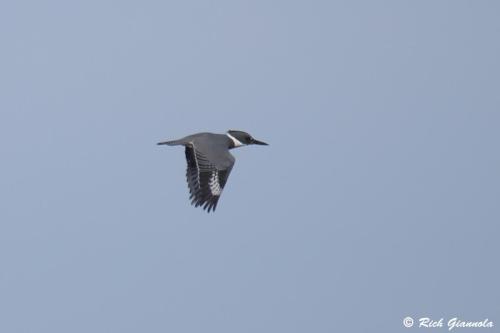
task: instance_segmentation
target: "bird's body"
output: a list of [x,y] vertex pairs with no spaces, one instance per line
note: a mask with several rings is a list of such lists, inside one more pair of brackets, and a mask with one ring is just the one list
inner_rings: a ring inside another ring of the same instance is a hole
[[194,148],[197,151],[205,156],[208,160],[212,161],[217,168],[224,169],[233,165],[234,163],[234,157],[228,152],[231,145],[231,140],[227,135],[210,133],[204,133],[199,133],[187,136],[181,139],[177,140],[164,142],[163,144],[172,145],[181,145]]
[[187,168],[186,175],[190,193],[191,203],[197,207],[201,206],[209,212],[215,209],[225,184],[235,162],[235,158],[231,154],[229,150],[240,146],[252,144],[267,145],[266,143],[253,139],[248,133],[240,131],[229,131],[225,134],[203,133],[193,134],[177,140],[168,141],[157,143],[160,145],[168,145],[173,146],[180,145],[185,146],[185,152],[187,163]]

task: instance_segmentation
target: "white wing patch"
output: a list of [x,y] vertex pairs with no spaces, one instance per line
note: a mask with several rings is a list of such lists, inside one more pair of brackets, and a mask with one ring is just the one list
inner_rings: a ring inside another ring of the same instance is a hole
[[220,196],[222,189],[219,182],[218,172],[217,170],[213,170],[215,171],[211,173],[211,176],[209,181],[209,185],[212,195],[216,196]]

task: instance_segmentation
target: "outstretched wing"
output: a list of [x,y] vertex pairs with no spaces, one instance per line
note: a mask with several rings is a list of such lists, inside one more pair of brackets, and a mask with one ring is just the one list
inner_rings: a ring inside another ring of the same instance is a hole
[[209,159],[194,148],[191,144],[190,146],[186,146],[185,151],[187,163],[187,170],[186,175],[190,194],[191,204],[195,205],[195,207],[202,206],[207,212],[214,211],[232,168],[234,161],[231,161],[230,165],[224,169],[218,168],[208,160]]

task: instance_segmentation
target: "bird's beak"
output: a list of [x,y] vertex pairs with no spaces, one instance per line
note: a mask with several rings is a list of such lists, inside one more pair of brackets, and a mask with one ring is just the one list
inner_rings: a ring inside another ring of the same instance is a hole
[[268,145],[267,143],[254,139],[252,139],[252,144],[261,145]]

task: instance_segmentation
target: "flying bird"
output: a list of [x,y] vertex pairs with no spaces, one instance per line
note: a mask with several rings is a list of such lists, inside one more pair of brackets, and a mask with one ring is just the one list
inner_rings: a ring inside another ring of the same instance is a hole
[[245,132],[236,130],[230,130],[225,134],[203,133],[193,134],[177,140],[159,142],[158,145],[165,145],[174,146],[181,145],[185,147],[185,154],[187,162],[187,167],[186,176],[190,194],[191,205],[200,206],[208,212],[215,211],[217,204],[230,173],[235,162],[235,158],[228,150],[247,145],[269,145],[266,143],[255,139],[249,134]]

